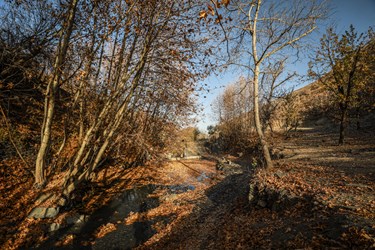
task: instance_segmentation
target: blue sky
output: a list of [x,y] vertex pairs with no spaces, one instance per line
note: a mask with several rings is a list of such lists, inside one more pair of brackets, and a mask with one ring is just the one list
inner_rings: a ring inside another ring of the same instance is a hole
[[[358,32],[365,32],[369,26],[373,26],[375,29],[375,0],[332,0],[330,4],[332,8],[332,14],[327,23],[335,25],[338,33],[344,32],[352,23]],[[225,86],[236,81],[236,80],[240,75],[239,71],[236,72],[230,71],[218,76],[212,75],[203,82],[212,88],[208,93],[202,93],[197,101],[202,105],[203,111],[197,115],[199,120],[197,126],[201,131],[205,131],[208,125],[214,125],[216,122],[211,112],[211,104],[219,94],[223,91]],[[306,75],[308,59],[306,58],[295,66],[292,66],[292,70],[297,72],[302,75]],[[325,32],[326,27],[319,27],[318,31],[311,39],[312,42],[311,46],[317,46],[319,43],[320,36]],[[302,87],[310,82],[299,82],[297,87]],[[291,83],[291,85],[295,85],[298,83]]]

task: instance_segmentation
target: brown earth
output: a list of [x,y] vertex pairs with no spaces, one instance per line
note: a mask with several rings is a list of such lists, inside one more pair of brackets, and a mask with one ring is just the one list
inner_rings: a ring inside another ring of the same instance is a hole
[[[375,200],[374,167],[375,159],[373,134],[357,132],[348,136],[346,145],[336,146],[336,134],[322,127],[299,129],[286,142],[283,137],[274,138],[273,142],[278,145],[276,157],[283,158],[276,160],[277,167],[270,171],[259,170],[253,174],[249,172],[245,174],[227,177],[216,185],[206,190],[205,195],[208,198],[201,209],[194,210],[186,219],[182,221],[165,237],[155,242],[151,239],[139,248],[144,249],[296,249],[369,249],[375,247]],[[261,203],[251,205],[248,201],[248,179],[265,189],[274,193],[282,192],[299,199],[296,203],[276,209]],[[236,159],[244,164],[244,159]],[[251,164],[248,160],[246,168]]]
[[[113,166],[106,172],[99,173],[97,182],[81,189],[81,195],[71,209],[64,211],[55,219],[26,219],[27,213],[33,205],[26,200],[36,199],[37,193],[32,190],[21,193],[13,186],[12,197],[7,197],[7,206],[2,207],[2,222],[13,214],[13,219],[2,224],[2,249],[12,249],[34,247],[42,249],[58,248],[69,249],[125,249],[137,247],[139,249],[273,249],[370,249],[375,247],[374,233],[375,229],[374,176],[375,150],[373,133],[357,132],[349,135],[345,146],[336,146],[336,134],[322,127],[314,127],[310,129],[304,128],[292,133],[289,139],[285,140],[284,136],[276,136],[272,141],[276,168],[269,171],[260,169],[253,171],[254,162],[247,156],[242,158],[228,157],[233,161],[239,162],[243,167],[245,173],[226,176],[221,172],[216,170],[216,162],[211,160],[195,160],[171,162],[160,166],[154,165],[129,169]],[[287,198],[295,201],[276,207],[277,200],[259,197],[255,204],[248,201],[249,181],[270,193],[284,193]],[[71,214],[87,215],[88,219],[76,228],[67,226],[50,234],[47,229],[53,223],[63,223]],[[20,188],[25,188],[29,182],[19,179]],[[19,211],[15,217],[10,207],[18,206]],[[147,190],[141,194],[136,194],[137,190]],[[128,199],[134,195],[139,197]]]

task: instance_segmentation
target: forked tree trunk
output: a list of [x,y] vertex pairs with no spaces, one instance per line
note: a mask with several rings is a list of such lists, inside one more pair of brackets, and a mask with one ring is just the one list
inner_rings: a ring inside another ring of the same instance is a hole
[[[140,59],[139,64],[132,72],[136,72],[129,92],[116,112],[115,116],[107,126],[107,127],[103,132],[103,141],[99,147],[99,151],[91,155],[96,158],[94,160],[84,171],[83,167],[90,152],[90,148],[85,155],[84,153],[89,146],[89,143],[93,134],[101,125],[113,104],[114,104],[115,98],[110,98],[102,110],[97,120],[87,131],[73,164],[73,168],[66,176],[62,192],[65,199],[69,199],[71,194],[83,180],[86,180],[95,169],[99,166],[104,154],[110,143],[110,141],[123,120],[126,114],[128,106],[138,85],[147,60],[147,53],[150,48],[150,44],[146,44],[143,55]],[[130,78],[130,74],[125,74],[121,82],[117,91],[119,92]]]
[[72,0],[70,5],[69,12],[64,29],[65,32],[62,32],[61,40],[60,40],[54,65],[54,72],[51,81],[48,83],[45,100],[45,106],[42,130],[41,131],[41,144],[37,155],[35,171],[35,186],[39,188],[45,185],[45,174],[46,162],[51,139],[52,123],[55,109],[56,95],[60,84],[60,80],[62,72],[62,68],[64,63],[71,35],[73,28],[74,21],[78,0]]

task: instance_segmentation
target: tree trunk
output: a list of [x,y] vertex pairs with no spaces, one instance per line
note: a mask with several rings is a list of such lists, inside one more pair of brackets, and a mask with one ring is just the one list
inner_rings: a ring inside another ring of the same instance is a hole
[[360,108],[357,108],[356,115],[356,129],[359,130],[361,129],[360,118]]
[[[253,81],[254,87],[253,91],[254,119],[257,133],[259,138],[259,142],[262,148],[264,158],[266,162],[266,168],[272,168],[273,166],[269,150],[268,144],[264,136],[260,120],[259,99],[259,79],[261,58],[260,60],[258,60],[257,49],[257,23],[260,6],[262,2],[261,0],[257,0],[256,9],[251,29],[252,33],[252,48],[254,64],[255,64]],[[251,14],[251,8],[248,12],[250,13],[249,18]]]
[[[86,148],[87,148],[93,134],[99,127],[104,120],[110,109],[113,105],[114,98],[110,98],[102,110],[98,118],[87,131],[73,164],[73,169],[66,175],[63,190],[63,194],[67,200],[70,196],[70,195],[81,181],[86,180],[94,170],[98,167],[109,144],[112,137],[121,123],[126,113],[129,104],[137,87],[139,86],[139,82],[147,60],[147,55],[146,51],[139,61],[140,65],[135,69],[136,73],[132,83],[131,89],[117,111],[114,117],[103,132],[102,137],[104,139],[103,143],[99,147],[99,151],[95,153],[91,156],[95,157],[94,162],[87,168],[83,171],[83,166],[85,165],[88,154],[89,155],[91,148],[85,155],[84,153]],[[126,74],[122,80],[121,84],[117,90],[118,93],[123,86],[130,78],[130,74]],[[146,48],[150,48],[148,44]],[[73,178],[73,182],[69,180]]]
[[262,148],[263,154],[263,156],[266,162],[266,168],[271,168],[274,166],[273,165],[270,154],[268,144],[264,136],[261,123],[260,121],[259,106],[259,65],[256,65],[255,67],[253,83],[254,85],[254,114],[254,118],[256,129],[259,139],[260,144]]
[[344,144],[344,140],[346,125],[347,112],[347,108],[343,108],[342,111],[340,119],[339,137],[339,145],[343,145]]
[[55,91],[54,86],[57,86],[55,78],[54,81],[48,86],[45,101],[46,105],[45,106],[45,115],[43,123],[41,138],[41,144],[37,155],[35,171],[35,185],[38,189],[45,185],[45,179],[46,157],[49,149],[51,133],[52,121],[54,113],[55,101]]
[[78,0],[72,0],[70,6],[68,18],[66,23],[65,32],[62,32],[61,38],[57,53],[56,59],[54,65],[54,74],[52,78],[47,87],[46,95],[45,100],[45,107],[43,124],[41,134],[41,144],[37,155],[35,171],[35,185],[38,189],[44,186],[46,181],[45,178],[45,173],[46,163],[51,137],[52,124],[54,113],[55,106],[56,96],[60,83],[60,79],[62,72],[62,67],[65,60],[69,42],[71,35],[73,27],[76,8]]

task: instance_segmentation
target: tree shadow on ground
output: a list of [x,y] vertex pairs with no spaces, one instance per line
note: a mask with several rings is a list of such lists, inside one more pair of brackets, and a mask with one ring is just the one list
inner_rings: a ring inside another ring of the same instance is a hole
[[[236,208],[240,204],[243,209],[249,209],[247,200],[248,192],[248,182],[251,175],[247,172],[243,174],[237,174],[228,176],[218,183],[205,191],[205,197],[196,204],[191,214],[184,218],[174,226],[173,230],[165,237],[156,242],[146,246],[140,246],[139,249],[213,249],[212,246],[216,242],[220,243],[220,230],[225,222],[225,216]],[[216,248],[223,249],[223,246],[216,245]]]
[[[367,232],[372,232],[367,230],[371,224],[369,220],[345,212],[339,207],[327,207],[313,197],[300,197],[290,196],[291,200],[275,211],[272,206],[261,207],[255,203],[248,202],[249,182],[253,175],[246,171],[245,174],[232,175],[227,177],[217,184],[205,191],[206,199],[201,199],[190,214],[173,227],[172,232],[156,242],[139,247],[139,249],[260,249],[297,249],[310,247],[319,249],[323,247],[332,248],[341,248],[366,249],[369,243],[358,238],[361,231],[356,234],[351,232],[352,228],[366,228]],[[347,234],[347,239],[343,236]]]
[[[165,218],[157,218],[153,221],[144,221],[138,222],[128,225],[124,225],[124,220],[133,212],[137,212],[142,213],[158,206],[159,204],[158,198],[153,198],[147,197],[158,188],[163,188],[150,184],[126,190],[112,199],[109,204],[99,208],[93,213],[84,222],[73,224],[54,232],[48,240],[41,245],[38,249],[130,249],[144,242],[155,233],[151,226],[155,223],[155,220],[161,220]],[[95,237],[101,227],[110,225],[109,223],[116,225],[116,229],[100,238]],[[69,235],[73,235],[73,242],[66,246],[56,246],[56,242],[63,239]],[[96,243],[91,245],[92,241]]]
[[337,132],[328,132],[324,126],[316,126],[309,128],[301,128],[294,132],[290,133],[290,138],[276,143],[276,147],[282,151],[274,158],[280,160],[280,163],[284,163],[302,161],[310,164],[314,164],[327,167],[354,177],[359,174],[371,175],[374,171],[375,149],[374,141],[375,133],[366,131],[348,131],[346,138],[346,143],[343,145],[338,145],[337,140]]

